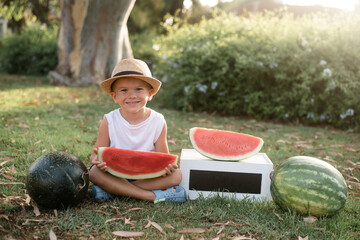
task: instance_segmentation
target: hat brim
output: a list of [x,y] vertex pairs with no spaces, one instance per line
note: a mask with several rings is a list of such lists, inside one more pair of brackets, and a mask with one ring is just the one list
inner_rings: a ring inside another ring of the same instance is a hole
[[130,74],[128,75],[118,76],[106,79],[100,84],[101,89],[110,95],[111,95],[112,90],[111,87],[115,80],[117,80],[123,78],[134,78],[142,80],[146,82],[151,85],[154,91],[154,95],[158,92],[161,86],[161,82],[158,80],[157,79],[145,76],[139,75],[133,74],[135,75]]

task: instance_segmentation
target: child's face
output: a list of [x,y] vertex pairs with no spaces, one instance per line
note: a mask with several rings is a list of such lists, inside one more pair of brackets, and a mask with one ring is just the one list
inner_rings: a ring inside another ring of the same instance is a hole
[[150,85],[144,81],[138,79],[132,78],[121,78],[114,83],[112,89],[111,95],[115,103],[119,104],[122,110],[132,112],[134,113],[145,108],[148,101],[150,101],[153,95],[154,91]]

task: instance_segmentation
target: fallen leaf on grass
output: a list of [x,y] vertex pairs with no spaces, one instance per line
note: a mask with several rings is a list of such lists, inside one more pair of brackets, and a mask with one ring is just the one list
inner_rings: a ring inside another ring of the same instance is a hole
[[346,160],[345,162],[346,162],[350,165],[355,168],[360,169],[360,162],[355,163],[350,160]]
[[174,137],[170,139],[169,138],[168,143],[176,145],[178,141],[182,140],[181,139]]
[[242,236],[238,236],[232,239],[233,240],[256,240],[250,237],[248,237],[241,235]]
[[24,183],[20,182],[4,182],[0,181],[0,185],[26,185]]
[[295,134],[284,134],[284,136],[288,138],[292,138],[298,141],[302,140],[301,139],[300,137]]
[[198,119],[197,122],[202,123],[210,121],[207,119]]
[[200,228],[183,228],[183,229],[178,231],[178,233],[204,233],[205,231],[204,229]]
[[358,182],[357,182],[346,180],[347,183],[351,185],[360,186],[360,183]]
[[50,222],[50,220],[40,219],[26,219],[24,223],[21,225],[27,225],[31,222],[38,222],[36,223],[45,222]]
[[356,182],[360,182],[360,180],[357,178],[348,174],[344,173],[342,173],[342,175],[350,180],[355,180]]
[[109,216],[110,215],[112,214],[99,210],[94,210],[94,212],[98,212]]
[[9,220],[8,216],[7,216],[3,214],[2,215],[1,213],[0,218],[3,218],[7,220],[8,222]]
[[125,225],[128,224],[132,226],[134,226],[134,225],[129,219],[125,218],[124,221]]
[[138,211],[144,209],[142,208],[132,208],[127,210],[122,214],[124,215],[132,211]]
[[299,235],[298,240],[308,240],[308,236],[307,236],[303,238],[300,236]]
[[28,205],[29,206],[31,201],[31,197],[27,194],[25,194],[26,198],[25,202],[27,206]]
[[335,163],[337,162],[330,157],[331,156],[327,156],[322,160],[329,162],[331,162]]
[[149,228],[151,225],[151,221],[149,219],[148,222],[146,226],[145,227],[145,228]]
[[227,223],[216,223],[213,225],[217,226],[215,225],[220,225],[225,226],[230,224],[230,221],[225,222]]
[[319,219],[314,216],[308,216],[310,217],[305,217],[303,218],[305,223],[313,223],[317,221],[319,221],[317,220]]
[[115,231],[111,233],[114,235],[120,237],[129,237],[127,238],[134,237],[140,237],[144,235],[144,232],[138,232],[122,231]]
[[146,226],[145,227],[145,228],[149,228],[151,226],[155,227],[156,229],[162,233],[166,233],[165,232],[163,229],[158,223],[148,220],[148,222]]
[[339,148],[346,151],[351,152],[355,152],[359,151],[357,150],[352,147],[353,145],[338,144],[336,145],[332,145],[329,147],[335,148]]
[[37,205],[33,202],[31,202],[31,204],[33,207],[34,208],[33,211],[36,217],[40,215],[41,214]]
[[330,155],[338,157],[343,157],[345,156],[341,153],[335,152],[328,152]]
[[283,221],[283,219],[278,213],[274,213],[279,220]]
[[108,219],[104,222],[107,223],[112,221],[116,221],[124,219],[122,218],[110,218],[112,219]]
[[225,229],[225,225],[223,225],[223,227],[222,225],[216,234],[217,235],[221,234],[221,232]]
[[6,160],[0,163],[0,166],[2,166],[6,164],[8,162],[12,160],[11,158],[1,158],[1,160],[7,159],[9,160]]
[[276,141],[278,142],[276,143],[282,143],[290,145],[294,144],[292,142],[281,139],[280,139]]
[[350,147],[345,148],[346,151],[351,152],[355,152],[359,151],[355,149]]
[[5,178],[9,179],[10,180],[18,180],[14,177],[10,176],[3,173],[1,175]]
[[173,229],[175,228],[171,225],[166,223],[164,225],[165,228]]
[[28,125],[23,123],[24,124],[19,124],[19,128],[20,127],[27,129],[30,129],[30,125],[29,127]]
[[299,141],[295,143],[295,146],[299,148],[306,149],[312,149],[315,148],[311,145],[307,144],[309,142],[303,141]]
[[49,231],[49,239],[52,240],[57,240],[57,238],[55,234],[52,229]]

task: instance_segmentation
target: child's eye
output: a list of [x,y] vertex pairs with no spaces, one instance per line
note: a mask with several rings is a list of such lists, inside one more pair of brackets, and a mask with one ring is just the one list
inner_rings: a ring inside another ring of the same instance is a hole
[[137,91],[142,91],[144,89],[142,88],[136,88]]
[[127,92],[127,89],[121,89],[120,92],[125,93]]

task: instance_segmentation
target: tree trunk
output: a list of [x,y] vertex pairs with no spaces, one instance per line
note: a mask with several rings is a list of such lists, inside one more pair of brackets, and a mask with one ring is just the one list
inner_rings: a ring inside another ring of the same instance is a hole
[[97,84],[111,75],[111,72],[116,63],[121,59],[133,56],[128,36],[128,32],[126,24],[131,11],[136,0],[60,0],[61,16],[61,24],[58,39],[58,51],[59,63],[55,70],[49,73],[50,82],[54,84],[72,86],[85,86]]

